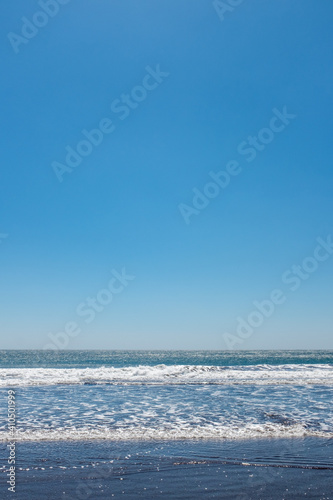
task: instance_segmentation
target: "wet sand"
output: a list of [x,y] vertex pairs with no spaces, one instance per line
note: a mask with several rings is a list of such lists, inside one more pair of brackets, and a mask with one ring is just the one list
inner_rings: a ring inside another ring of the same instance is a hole
[[[327,500],[332,498],[333,484],[333,460],[331,440],[309,438],[305,439],[283,440],[207,441],[171,442],[113,442],[109,441],[87,442],[61,442],[17,443],[18,468],[16,479],[16,494],[7,492],[5,470],[1,475],[1,499],[14,498],[18,500],[75,499],[150,499],[158,498],[177,499],[217,498],[238,500],[267,499],[286,499],[309,498]],[[5,452],[5,444],[1,442],[1,459]],[[5,463],[2,458],[1,465]]]

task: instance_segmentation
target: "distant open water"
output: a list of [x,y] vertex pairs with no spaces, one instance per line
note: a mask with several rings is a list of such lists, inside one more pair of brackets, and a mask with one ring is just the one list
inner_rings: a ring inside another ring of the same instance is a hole
[[293,437],[333,438],[333,419],[331,407],[333,398],[333,351],[134,351],[0,351],[0,441],[10,440],[7,428],[7,389],[15,389],[17,408],[17,441],[35,441],[88,440],[101,439],[113,441],[134,440],[244,439],[262,437],[288,438]]

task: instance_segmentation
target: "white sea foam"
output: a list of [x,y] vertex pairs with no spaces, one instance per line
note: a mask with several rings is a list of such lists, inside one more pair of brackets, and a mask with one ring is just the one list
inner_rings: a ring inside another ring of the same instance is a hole
[[[131,426],[124,428],[70,428],[42,429],[19,431],[15,437],[15,441],[51,441],[72,440],[76,441],[105,440],[113,441],[130,440],[180,440],[203,439],[241,439],[307,437],[320,437],[333,438],[333,432],[328,432],[317,430],[312,430],[307,428],[301,424],[297,424],[287,427],[280,424],[267,424],[245,423],[241,426],[233,425],[213,425],[191,426],[184,421],[183,424],[175,426],[158,426],[154,427],[136,426]],[[0,434],[0,441],[9,441],[13,439],[7,432],[3,431]]]
[[185,384],[250,385],[284,385],[288,384],[299,385],[333,385],[333,366],[324,365],[265,365],[224,367],[195,365],[165,365],[149,366],[143,365],[118,368],[112,367],[105,367],[81,369],[73,368],[12,368],[0,369],[0,387],[15,387],[61,385],[106,384],[123,384],[127,385],[144,384],[160,385]]

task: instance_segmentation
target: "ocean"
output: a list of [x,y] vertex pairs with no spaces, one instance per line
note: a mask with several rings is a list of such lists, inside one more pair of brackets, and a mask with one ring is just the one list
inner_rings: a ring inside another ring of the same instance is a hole
[[[15,425],[17,498],[61,498],[155,498],[160,495],[169,498],[298,498],[329,498],[332,490],[333,445],[333,351],[6,351],[0,351],[0,404],[1,477],[5,477],[8,467],[6,446],[14,438],[8,427],[8,390],[15,393],[16,420]],[[297,491],[294,479],[295,471],[303,476]],[[55,484],[46,494],[41,484]],[[7,496],[5,481],[0,487]]]

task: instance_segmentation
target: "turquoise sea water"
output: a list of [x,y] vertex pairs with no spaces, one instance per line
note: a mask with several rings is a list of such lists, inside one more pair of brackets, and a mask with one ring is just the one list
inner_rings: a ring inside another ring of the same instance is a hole
[[119,367],[145,365],[152,366],[160,364],[173,365],[195,365],[218,366],[243,366],[263,364],[273,365],[286,364],[326,364],[333,365],[333,351],[313,351],[303,350],[291,351],[207,351],[203,350],[197,351],[174,351],[124,350],[110,351],[106,350],[100,351],[64,351],[58,350],[52,351],[17,350],[13,351],[0,351],[0,368],[51,367],[64,368],[68,367],[77,368],[108,366]]

